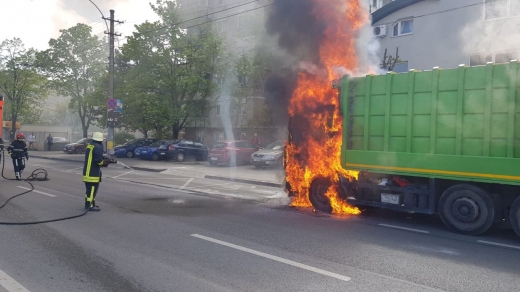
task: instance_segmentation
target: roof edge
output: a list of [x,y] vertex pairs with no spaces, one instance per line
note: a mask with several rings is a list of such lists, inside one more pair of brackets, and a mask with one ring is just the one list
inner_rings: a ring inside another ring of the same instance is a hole
[[373,13],[372,14],[372,24],[373,24],[398,11],[414,4],[424,1],[425,0],[396,0],[384,6]]

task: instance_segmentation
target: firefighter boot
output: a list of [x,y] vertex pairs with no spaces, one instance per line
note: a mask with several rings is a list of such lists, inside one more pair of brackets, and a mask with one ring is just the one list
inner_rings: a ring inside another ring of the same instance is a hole
[[21,179],[21,177],[20,172],[16,172],[15,174],[16,180],[20,181]]

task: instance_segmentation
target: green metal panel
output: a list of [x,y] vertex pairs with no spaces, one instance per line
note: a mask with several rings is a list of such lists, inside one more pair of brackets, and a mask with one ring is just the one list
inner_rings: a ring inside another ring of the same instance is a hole
[[[368,170],[386,173],[395,173],[433,177],[514,184],[520,185],[520,146],[520,91],[520,78],[518,61],[508,64],[489,64],[485,66],[471,67],[460,66],[459,68],[444,70],[436,68],[432,71],[402,73],[352,78],[345,77],[341,86],[347,87],[355,83],[355,88],[342,91],[344,123],[344,149],[342,149],[342,162],[345,168],[357,170]],[[351,142],[348,148],[347,140]]]

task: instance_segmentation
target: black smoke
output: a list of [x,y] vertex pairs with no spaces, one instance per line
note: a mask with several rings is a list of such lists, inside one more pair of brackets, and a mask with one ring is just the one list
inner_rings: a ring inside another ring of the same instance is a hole
[[[311,0],[274,0],[273,4],[269,9],[265,24],[267,33],[276,37],[279,48],[283,50],[288,54],[294,57],[298,61],[304,61],[319,65],[319,46],[324,34],[326,28],[326,24],[316,18],[313,14],[315,10],[315,3]],[[276,73],[271,74],[267,79],[264,85],[264,91],[271,113],[271,120],[276,127],[286,126],[289,120],[288,111],[289,101],[297,84],[298,71],[294,63],[284,65],[293,67],[291,69]]]
[[327,26],[325,22],[318,20],[313,13],[316,9],[315,1],[311,0],[275,0],[269,11],[266,23],[266,31],[270,34],[278,37],[278,46],[295,56],[301,61],[307,61],[315,64],[319,64],[319,45],[324,36],[324,33]]

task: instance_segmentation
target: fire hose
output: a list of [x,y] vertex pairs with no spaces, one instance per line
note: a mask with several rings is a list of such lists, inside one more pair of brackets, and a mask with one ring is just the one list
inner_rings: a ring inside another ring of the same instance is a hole
[[[30,185],[30,190],[21,193],[10,197],[0,206],[0,210],[6,206],[12,199],[16,198],[34,191],[35,190],[34,186],[30,181],[49,181],[48,174],[46,170],[42,168],[38,168],[32,172],[30,176],[23,180]],[[0,220],[0,225],[33,225],[61,221],[68,220],[81,217],[87,214],[90,210],[88,209],[83,212],[77,215],[69,216],[46,220],[23,222],[1,222]],[[1,151],[2,167],[1,175],[3,179],[10,181],[16,181],[16,179],[12,179],[5,177],[4,173],[5,165],[5,159],[4,150],[2,147]],[[111,159],[107,159],[107,163],[117,163],[117,161]]]

